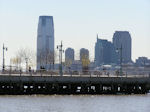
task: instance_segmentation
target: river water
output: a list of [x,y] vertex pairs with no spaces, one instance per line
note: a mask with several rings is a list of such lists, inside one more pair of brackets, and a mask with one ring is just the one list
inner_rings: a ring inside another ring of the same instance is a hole
[[21,96],[0,96],[0,112],[150,112],[150,94],[146,94],[148,95],[45,95],[47,96],[41,95],[35,95],[27,96],[29,95]]

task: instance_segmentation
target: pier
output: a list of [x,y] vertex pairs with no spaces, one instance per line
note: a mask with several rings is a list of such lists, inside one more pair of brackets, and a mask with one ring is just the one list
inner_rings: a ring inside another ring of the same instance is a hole
[[0,75],[0,94],[2,95],[6,94],[11,95],[18,95],[45,94],[145,94],[149,92],[150,88],[150,77],[108,77],[88,76],[84,75],[82,76],[72,76],[68,75],[64,76],[55,76],[51,75],[47,76],[40,76],[33,75],[35,76],[26,75],[22,76],[18,75],[7,75],[3,74],[5,75]]

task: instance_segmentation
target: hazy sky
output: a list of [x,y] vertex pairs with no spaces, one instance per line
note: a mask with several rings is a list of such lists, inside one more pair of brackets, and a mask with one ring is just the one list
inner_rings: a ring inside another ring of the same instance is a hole
[[75,49],[75,55],[79,56],[79,49],[83,47],[89,49],[90,53],[90,57],[93,61],[94,55],[94,49],[96,38],[97,33],[99,34],[99,38],[106,39],[112,41],[113,34],[116,30],[120,31],[129,31],[131,35],[132,39],[132,59],[134,60],[140,56],[145,56],[150,58],[150,0],[0,0],[0,61],[0,66],[2,62],[2,44],[4,43],[8,47],[8,51],[6,54],[7,65],[11,57],[14,56],[16,51],[21,47],[25,47],[30,48],[36,51],[37,28],[39,16],[42,15],[50,15],[54,17],[55,37],[55,47],[59,44],[62,39],[64,44],[64,48],[71,47]]

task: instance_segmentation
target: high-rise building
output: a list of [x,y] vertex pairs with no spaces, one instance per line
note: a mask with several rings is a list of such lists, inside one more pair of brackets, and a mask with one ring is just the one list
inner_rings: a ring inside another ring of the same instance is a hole
[[83,59],[88,59],[89,61],[89,50],[84,48],[81,48],[80,51],[80,61]]
[[108,64],[117,63],[117,56],[114,46],[111,42],[108,41],[103,39],[99,39],[97,35],[97,42],[95,44],[95,66],[98,66]]
[[70,48],[67,48],[65,51],[65,62],[71,62],[69,61],[73,62],[74,60],[74,49]]
[[53,16],[40,16],[39,19],[38,27],[37,36],[37,70],[42,69],[51,69],[51,66],[49,65],[54,64],[54,29]]
[[[113,36],[113,43],[115,47],[115,49],[120,49],[122,48],[122,57],[122,61],[123,63],[127,63],[132,62],[131,55],[131,50],[132,44],[131,46],[132,42],[131,37],[129,32],[127,31],[116,31]],[[121,59],[121,56],[119,56],[121,52],[121,51],[121,50],[119,50],[120,52],[118,52],[118,60],[121,60],[120,57]]]

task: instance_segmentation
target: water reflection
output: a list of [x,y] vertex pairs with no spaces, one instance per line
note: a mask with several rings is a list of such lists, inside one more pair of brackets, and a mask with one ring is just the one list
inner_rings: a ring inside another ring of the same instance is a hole
[[28,95],[22,96],[0,96],[0,110],[3,112],[150,112],[150,94],[146,94],[148,95],[45,95],[47,96],[42,95],[38,95],[26,96]]

